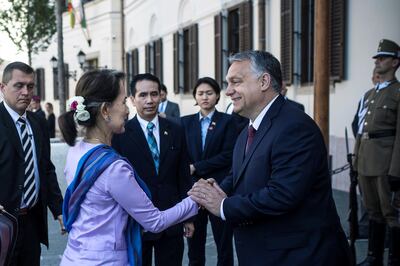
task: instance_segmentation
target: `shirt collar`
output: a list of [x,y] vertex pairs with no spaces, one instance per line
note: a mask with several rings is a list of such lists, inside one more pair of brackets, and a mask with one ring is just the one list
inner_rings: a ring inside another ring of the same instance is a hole
[[26,117],[26,110],[22,116],[21,114],[21,116],[10,107],[8,105],[5,100],[4,102],[3,100],[4,104],[4,105],[6,109],[10,115],[16,125],[18,120],[21,117],[25,119],[26,120],[27,120]]
[[[139,114],[137,114],[137,118],[142,128],[147,128],[147,126],[149,122],[149,121],[142,119]],[[158,115],[156,115],[151,122],[154,124],[155,129],[159,127],[159,122]]]
[[[210,121],[212,120],[212,116],[213,116],[215,112],[215,108],[213,111],[209,113],[206,117],[207,117],[211,120]],[[204,117],[200,111],[199,113],[199,120],[200,122],[203,117]]]
[[385,81],[381,83],[377,83],[375,86],[375,89],[378,91],[383,89],[387,87],[392,84],[392,83],[396,81],[396,79],[392,79],[394,80]]
[[252,125],[255,130],[259,130],[258,129],[263,119],[267,112],[270,108],[273,103],[277,98],[279,95],[279,94],[275,96],[276,97],[272,99],[269,104],[264,107],[264,108],[256,118],[253,122],[250,119],[249,126]]

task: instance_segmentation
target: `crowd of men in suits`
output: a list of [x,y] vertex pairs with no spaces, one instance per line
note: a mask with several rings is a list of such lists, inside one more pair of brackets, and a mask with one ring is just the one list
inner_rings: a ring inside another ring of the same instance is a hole
[[[145,232],[143,236],[143,265],[151,265],[154,256],[156,265],[182,265],[184,236],[189,238],[189,265],[206,265],[204,250],[207,219],[211,221],[218,254],[218,265],[233,265],[232,233],[233,233],[239,265],[350,265],[350,256],[347,241],[340,224],[332,194],[331,181],[328,168],[326,147],[318,126],[304,111],[304,106],[288,100],[285,95],[287,86],[283,85],[280,63],[273,55],[264,51],[246,51],[231,56],[227,78],[228,86],[225,93],[232,101],[232,116],[219,112],[214,108],[220,97],[220,89],[215,80],[208,78],[199,79],[192,95],[202,110],[198,113],[180,118],[179,105],[167,100],[167,90],[157,77],[149,73],[136,75],[129,86],[132,101],[138,113],[125,125],[126,131],[113,137],[112,147],[126,158],[151,190],[153,204],[161,210],[169,209],[189,194],[203,208],[196,217],[156,234]],[[19,227],[16,245],[9,265],[40,265],[40,243],[48,245],[47,222],[47,206],[58,221],[63,232],[61,212],[62,196],[50,157],[49,137],[45,119],[27,110],[33,95],[35,75],[32,67],[20,62],[13,62],[5,68],[1,85],[4,100],[0,105],[0,205],[18,219]],[[398,143],[399,120],[397,116],[400,96],[399,82],[393,78],[399,64],[400,53],[398,47],[382,42],[378,50],[376,66],[381,73],[391,69],[392,78],[381,93],[374,91],[366,94],[364,104],[370,105],[366,110],[356,148],[357,168],[370,220],[370,246],[366,265],[381,265],[383,249],[381,236],[385,222],[389,223],[391,234],[390,265],[399,265],[399,238],[398,215],[388,199],[389,192],[398,190],[399,164],[393,161],[393,154],[400,154],[397,146],[387,157],[381,158],[386,166],[378,170],[368,168],[369,160],[378,160],[379,151],[365,152],[372,144],[366,142],[372,139],[393,138],[393,142]],[[374,127],[377,117],[370,115],[374,110],[383,117],[391,116],[396,122]],[[213,98],[213,104],[205,114],[199,100],[201,96],[206,107]],[[372,198],[375,187],[384,181],[387,186],[378,188],[378,198]],[[362,159],[366,152],[375,158]],[[234,115],[247,122],[239,124]],[[376,176],[377,181],[371,182],[370,176]],[[384,199],[385,208],[378,204]],[[382,62],[388,58],[394,62]],[[387,214],[378,212],[388,209]]]

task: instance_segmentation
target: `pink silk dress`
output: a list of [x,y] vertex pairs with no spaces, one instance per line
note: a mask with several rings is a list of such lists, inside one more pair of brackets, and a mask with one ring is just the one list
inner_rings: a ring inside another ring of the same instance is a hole
[[[132,166],[124,160],[118,160],[110,165],[98,178],[88,192],[81,206],[80,213],[73,224],[68,236],[68,242],[61,262],[61,266],[108,265],[114,265],[123,266],[128,265],[127,246],[125,239],[125,230],[129,214],[147,231],[154,232],[162,231],[170,226],[181,222],[197,214],[198,206],[189,196],[173,207],[164,211],[158,210],[136,182]],[[88,151],[97,145],[79,141],[68,152],[65,170],[64,172],[68,185],[72,182],[80,158]]]

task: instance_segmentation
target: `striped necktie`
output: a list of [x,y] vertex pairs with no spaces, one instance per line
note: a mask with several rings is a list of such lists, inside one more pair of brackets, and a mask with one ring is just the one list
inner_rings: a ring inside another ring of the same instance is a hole
[[155,166],[157,174],[158,174],[159,168],[159,152],[157,144],[155,137],[153,133],[153,130],[155,126],[152,122],[149,122],[147,126],[147,139],[148,145],[150,149]]
[[32,207],[36,201],[37,197],[35,181],[34,170],[33,147],[31,142],[31,138],[29,135],[25,119],[21,117],[18,120],[20,125],[22,142],[25,159],[25,172],[24,191],[24,195],[23,199],[27,207]]

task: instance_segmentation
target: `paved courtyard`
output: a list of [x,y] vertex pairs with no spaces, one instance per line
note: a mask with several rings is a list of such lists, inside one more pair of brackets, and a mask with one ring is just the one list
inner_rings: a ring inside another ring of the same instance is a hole
[[[42,260],[41,265],[48,266],[59,265],[62,254],[66,244],[67,236],[60,236],[58,222],[54,221],[51,215],[49,215],[49,229],[50,247],[48,250],[43,245],[42,252]],[[66,190],[66,184],[63,175],[63,170],[65,163],[65,158],[68,147],[66,145],[61,143],[52,143],[52,159],[56,167],[58,176],[59,183],[63,192]],[[348,224],[346,220],[348,205],[348,193],[337,190],[333,190],[333,194],[342,224],[346,232],[348,231]],[[207,265],[216,265],[217,257],[216,250],[210,228],[209,227],[206,248]],[[366,255],[367,241],[363,240],[359,240],[356,244],[357,250],[357,259],[358,263]],[[187,254],[187,249],[185,252],[183,265],[188,265]],[[237,260],[235,260],[235,265],[237,265]],[[186,243],[184,248],[186,249]]]

